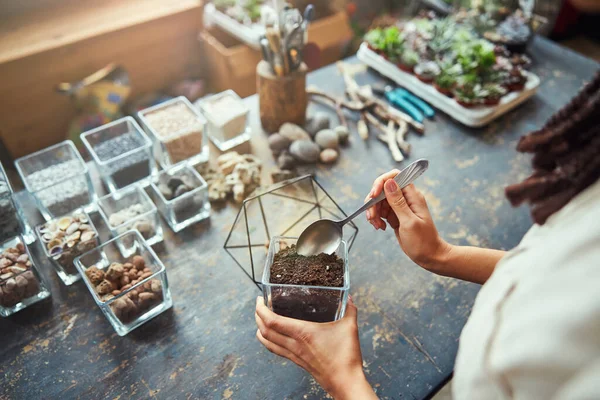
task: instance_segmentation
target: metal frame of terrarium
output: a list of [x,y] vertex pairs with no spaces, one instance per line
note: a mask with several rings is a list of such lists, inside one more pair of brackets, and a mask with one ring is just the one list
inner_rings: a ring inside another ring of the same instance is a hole
[[[306,222],[315,209],[320,220],[327,212],[329,217],[340,219],[349,216],[338,204],[312,175],[305,175],[300,177],[287,180],[269,187],[265,190],[244,200],[242,206],[238,212],[225,242],[224,249],[245,274],[260,288],[260,282],[262,275],[262,271],[256,269],[259,263],[254,259],[253,248],[265,248],[272,236],[285,236],[302,222]],[[263,198],[270,195],[284,200],[281,201],[297,202],[311,207],[298,218],[296,218],[280,232],[275,232],[272,226],[270,229],[263,202]],[[253,241],[251,238],[254,227],[249,224],[248,217],[248,208],[251,203],[257,201],[260,213],[259,225],[261,222],[266,236],[262,242]],[[286,188],[303,184],[309,179],[312,192],[312,199],[297,197],[275,192],[282,191]],[[348,245],[349,252],[358,233],[358,227],[351,220],[346,226],[346,231],[351,230],[348,235],[344,234],[344,238]],[[245,231],[245,244],[232,244],[232,236],[238,227],[238,223],[242,223]],[[249,257],[249,268],[245,268],[242,262],[231,251],[242,249],[247,249]],[[337,208],[332,211],[331,206]],[[332,204],[325,205],[328,201]]]

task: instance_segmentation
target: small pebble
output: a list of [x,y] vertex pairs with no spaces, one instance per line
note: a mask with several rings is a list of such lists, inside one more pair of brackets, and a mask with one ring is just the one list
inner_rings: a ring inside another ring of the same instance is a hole
[[158,186],[158,188],[162,195],[167,199],[171,199],[173,196],[173,192],[166,183],[159,183]]
[[300,140],[292,143],[290,147],[290,152],[293,157],[300,161],[310,163],[314,163],[318,161],[319,157],[320,150],[318,145],[310,140]]
[[308,133],[301,127],[295,124],[291,123],[285,123],[280,127],[279,134],[288,139],[292,142],[300,140],[309,140],[311,139]]
[[305,125],[305,129],[308,134],[313,137],[321,130],[326,129],[330,127],[330,122],[329,115],[324,112],[316,112],[314,116],[310,117]]
[[344,144],[348,143],[350,134],[349,130],[346,126],[342,125],[335,127],[333,131],[337,134],[339,141],[340,144]]
[[283,170],[292,169],[297,163],[296,159],[288,152],[286,151],[280,154],[277,160],[277,164],[279,168]]
[[320,154],[320,160],[322,163],[329,164],[335,162],[338,158],[339,155],[336,149],[324,149]]
[[275,133],[269,136],[268,141],[269,147],[274,154],[279,154],[283,151],[288,149],[291,142],[288,138],[283,136],[278,133]]
[[339,144],[338,136],[333,130],[329,129],[325,129],[318,132],[315,137],[315,141],[321,148],[326,149],[337,149]]

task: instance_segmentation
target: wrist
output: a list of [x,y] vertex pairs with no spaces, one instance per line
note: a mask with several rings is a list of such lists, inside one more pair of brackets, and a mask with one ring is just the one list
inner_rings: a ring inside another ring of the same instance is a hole
[[447,275],[447,271],[452,252],[455,246],[452,245],[440,238],[439,239],[438,244],[433,252],[429,254],[429,256],[421,266],[427,270],[433,273],[441,275]]
[[367,380],[362,367],[348,374],[344,374],[344,379],[336,384],[327,392],[336,400],[370,399],[374,394],[373,390]]

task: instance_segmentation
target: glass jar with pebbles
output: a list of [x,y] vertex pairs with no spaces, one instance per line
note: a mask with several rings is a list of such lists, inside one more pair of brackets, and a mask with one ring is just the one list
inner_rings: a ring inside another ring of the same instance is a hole
[[176,165],[160,173],[156,179],[152,181],[152,195],[155,203],[159,211],[174,232],[178,232],[190,225],[210,217],[210,204],[208,198],[208,185],[202,177],[195,169],[184,162]]
[[98,200],[98,209],[107,226],[108,226],[113,237],[115,237],[129,230],[138,230],[150,246],[163,240],[163,234],[159,219],[158,212],[156,207],[143,188],[133,185],[103,197]]
[[96,197],[87,166],[71,140],[67,140],[16,160],[15,164],[27,190],[31,193],[42,215],[47,221],[70,212],[81,207],[92,207]]
[[[129,231],[76,258],[75,263],[96,303],[100,308],[119,336],[123,336],[164,311],[172,307],[172,301],[167,279],[165,267],[138,231]],[[127,254],[123,254],[120,250],[125,247],[132,249]]]
[[306,257],[298,255],[295,250],[296,238],[275,236],[271,239],[266,263],[262,279],[262,288],[265,304],[276,313],[284,316],[314,322],[329,322],[338,320],[344,316],[348,298],[350,284],[349,280],[347,243],[343,241],[333,255],[322,254]]
[[146,179],[156,172],[156,165],[152,156],[152,142],[142,130],[132,117],[125,117],[81,134],[81,138],[92,158],[95,166],[106,187],[112,192],[136,182]]
[[206,137],[206,120],[183,95],[141,111],[137,114],[144,129],[153,141],[153,151],[155,157],[163,169],[187,159],[192,164],[206,162],[209,157],[209,149]]
[[34,263],[28,248],[21,236],[16,236],[0,244],[0,316],[7,317],[21,310],[50,296],[50,292],[38,271]]
[[77,281],[81,278],[75,267],[73,262],[76,257],[96,247],[99,243],[97,231],[89,217],[84,211],[80,209],[70,214],[49,221],[42,225],[36,227],[36,231],[45,253],[51,262],[59,276],[65,285],[70,285]]
[[251,137],[248,122],[249,109],[240,97],[232,90],[225,91],[205,98],[196,103],[199,107],[207,121],[207,132],[208,136],[218,149],[223,152],[231,150],[232,148],[250,140]]

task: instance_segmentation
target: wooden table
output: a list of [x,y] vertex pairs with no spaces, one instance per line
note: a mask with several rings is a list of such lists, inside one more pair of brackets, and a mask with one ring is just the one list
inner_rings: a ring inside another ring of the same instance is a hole
[[[51,284],[53,300],[38,304],[0,321],[0,398],[153,398],[312,399],[326,396],[315,381],[292,363],[269,354],[255,339],[254,306],[258,290],[221,248],[238,209],[232,206],[213,211],[211,219],[175,235],[166,227],[166,242],[156,250],[166,266],[175,307],[124,337],[117,337],[82,283],[65,288],[45,261],[43,269]],[[482,130],[464,128],[441,114],[426,123],[426,136],[409,135],[414,150],[411,159],[425,157],[432,161],[429,172],[419,181],[441,234],[453,243],[509,249],[518,242],[531,223],[527,208],[512,209],[504,197],[503,187],[528,175],[528,158],[514,151],[519,136],[537,127],[576,92],[598,67],[596,63],[542,39],[536,39],[531,48],[535,71],[543,80],[537,96]],[[375,232],[361,217],[357,222],[360,232],[350,255],[352,294],[359,309],[360,336],[366,374],[381,398],[427,398],[451,375],[460,332],[468,316],[479,286],[432,275],[420,269],[403,254],[391,232]],[[361,203],[375,177],[395,166],[387,149],[374,138],[364,144],[353,131],[351,143],[335,166],[315,168],[316,177],[347,212]],[[344,85],[334,65],[309,74],[309,82],[340,95]],[[266,136],[259,131],[256,118],[257,97],[246,99],[253,110],[255,131],[253,141],[254,152],[266,156],[267,167],[274,166],[266,145]],[[363,83],[380,79],[371,73],[358,78]]]

